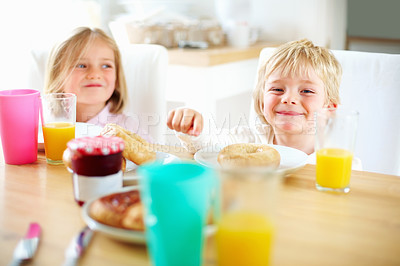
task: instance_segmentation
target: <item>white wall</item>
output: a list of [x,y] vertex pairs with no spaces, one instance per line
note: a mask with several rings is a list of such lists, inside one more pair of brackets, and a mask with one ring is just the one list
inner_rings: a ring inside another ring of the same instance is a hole
[[278,0],[252,0],[252,23],[262,29],[262,39],[276,41],[288,41],[303,38],[308,38],[316,44],[329,47],[335,49],[343,49],[345,44],[346,22],[346,6],[347,0],[286,0],[282,1]]
[[79,26],[98,26],[100,22],[100,8],[95,0],[37,0],[33,1],[29,0],[21,0],[17,1],[11,0],[8,1],[0,0],[0,31],[1,35],[0,50],[0,57],[2,61],[0,65],[0,90],[5,89],[11,89],[24,88],[27,86],[26,77],[28,73],[28,62],[30,50],[35,47],[52,47],[54,43],[67,33]]

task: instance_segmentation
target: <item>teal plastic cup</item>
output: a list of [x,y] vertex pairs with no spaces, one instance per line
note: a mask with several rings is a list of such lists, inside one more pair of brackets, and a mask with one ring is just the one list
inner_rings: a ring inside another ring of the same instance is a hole
[[189,163],[158,164],[156,163],[142,166],[138,170],[142,202],[145,208],[145,212],[144,216],[146,229],[146,238],[151,259],[154,266],[199,266],[202,262],[202,255],[205,233],[206,220],[211,209],[214,211],[214,217],[218,216],[219,208],[219,204],[213,203],[218,197],[218,180],[216,174],[212,169],[193,163]]

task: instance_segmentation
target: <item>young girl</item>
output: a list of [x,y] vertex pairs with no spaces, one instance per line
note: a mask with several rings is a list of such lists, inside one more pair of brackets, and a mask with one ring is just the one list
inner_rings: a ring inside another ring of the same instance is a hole
[[107,35],[104,31],[94,28],[81,27],[76,29],[71,36],[60,44],[53,48],[49,58],[46,75],[46,79],[44,93],[51,93],[63,92],[76,94],[77,98],[76,121],[90,123],[103,127],[108,123],[115,123],[132,132],[137,133],[149,141],[152,140],[151,136],[143,134],[138,122],[132,117],[127,116],[123,111],[127,98],[127,88],[119,50],[114,40]]
[[339,103],[339,89],[342,72],[341,66],[331,52],[327,49],[313,45],[311,41],[304,39],[297,41],[289,42],[278,47],[270,58],[260,67],[257,84],[253,96],[255,110],[261,122],[254,127],[244,126],[238,126],[227,131],[223,131],[219,134],[201,134],[203,127],[203,118],[201,114],[194,110],[186,108],[181,108],[170,111],[168,115],[167,124],[169,128],[186,134],[177,134],[183,145],[192,153],[204,147],[218,144],[223,146],[235,143],[252,143],[273,144],[291,147],[302,151],[310,155],[314,152],[314,113],[324,107],[336,108]]

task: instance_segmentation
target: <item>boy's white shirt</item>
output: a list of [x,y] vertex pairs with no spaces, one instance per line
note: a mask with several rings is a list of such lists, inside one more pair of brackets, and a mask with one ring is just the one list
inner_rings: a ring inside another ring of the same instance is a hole
[[[253,128],[246,126],[238,126],[231,129],[223,129],[217,133],[203,133],[196,137],[181,133],[176,133],[177,137],[185,148],[190,152],[194,154],[199,150],[206,147],[212,148],[217,146],[225,146],[236,143],[246,143],[269,144],[273,144],[274,135],[270,126],[265,124],[258,124]],[[354,157],[352,165],[352,170],[362,170],[362,164],[359,158]],[[309,155],[307,164],[316,164],[315,152]]]

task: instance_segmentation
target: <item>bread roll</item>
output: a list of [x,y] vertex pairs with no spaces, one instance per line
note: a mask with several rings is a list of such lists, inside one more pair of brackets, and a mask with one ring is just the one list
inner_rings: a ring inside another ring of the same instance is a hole
[[261,166],[275,168],[279,167],[281,158],[279,152],[271,146],[263,144],[245,143],[239,143],[226,146],[219,152],[218,156],[218,160],[219,164],[223,167],[238,167]]

